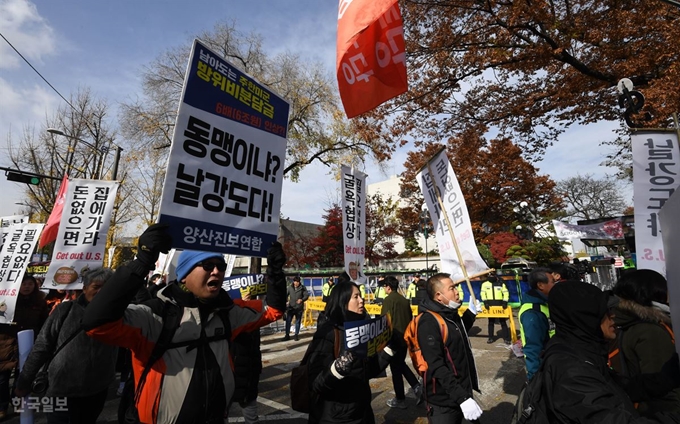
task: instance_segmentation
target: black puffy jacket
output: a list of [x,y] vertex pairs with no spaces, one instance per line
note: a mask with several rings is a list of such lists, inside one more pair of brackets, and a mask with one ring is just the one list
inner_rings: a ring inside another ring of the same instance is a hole
[[[552,319],[556,326],[556,334],[547,345],[546,350],[562,350],[545,358],[544,370],[549,374],[544,391],[548,394],[551,419],[549,423],[610,424],[667,422],[649,420],[639,416],[623,389],[617,385],[607,364],[607,345],[599,325],[607,311],[607,296],[595,286],[577,281],[566,281],[558,283],[551,291],[549,297],[549,306]],[[568,353],[562,349],[550,349],[557,344],[568,346]]]
[[308,367],[312,407],[309,416],[309,423],[338,423],[371,424],[375,422],[374,416],[371,406],[371,390],[369,384],[369,379],[375,377],[388,366],[390,356],[384,351],[366,359],[361,359],[356,362],[351,374],[341,379],[334,376],[330,369],[335,359],[335,328],[339,328],[340,346],[344,346],[344,328],[335,326],[331,321],[326,321],[317,330],[310,346],[312,350],[308,362]]
[[[439,314],[444,318],[448,327],[448,338],[445,346],[443,342],[442,332],[435,317],[428,313],[422,315],[418,323],[418,340],[424,360],[428,363],[428,367],[424,381],[424,392],[428,403],[440,406],[460,405],[464,400],[472,396],[473,389],[479,392],[478,377],[475,363],[468,337],[467,332],[474,322],[475,316],[468,309],[461,318],[456,310],[448,308],[428,298],[423,300],[422,307]],[[448,359],[449,355],[453,363]]]

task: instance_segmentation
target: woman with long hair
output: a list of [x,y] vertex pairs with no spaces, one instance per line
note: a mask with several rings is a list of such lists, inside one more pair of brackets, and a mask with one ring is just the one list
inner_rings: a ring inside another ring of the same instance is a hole
[[308,365],[311,399],[310,423],[375,423],[371,402],[371,391],[368,379],[375,377],[386,368],[393,354],[393,350],[388,346],[382,351],[368,358],[359,357],[355,352],[344,350],[344,327],[346,322],[364,320],[368,318],[358,285],[352,282],[343,282],[336,285],[330,295],[325,311],[326,321],[318,327],[311,344]]

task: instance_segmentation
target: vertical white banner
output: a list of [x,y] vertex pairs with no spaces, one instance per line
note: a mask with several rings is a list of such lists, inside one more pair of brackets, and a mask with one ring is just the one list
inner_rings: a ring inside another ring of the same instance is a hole
[[365,283],[366,279],[363,269],[365,258],[365,248],[366,236],[365,232],[366,190],[365,182],[366,174],[343,165],[341,169],[342,216],[344,251],[344,264],[345,270],[352,280],[361,284]]
[[45,224],[16,224],[7,228],[7,234],[6,241],[0,253],[0,323],[9,323],[13,321],[17,297],[23,276],[39,238],[41,232]]
[[[422,169],[416,177],[426,202],[435,231],[439,248],[442,271],[450,274],[453,281],[464,280],[464,274],[453,243],[454,236],[468,276],[478,274],[489,269],[479,253],[475,243],[468,211],[456,176],[444,150],[443,150],[430,161],[429,166]],[[443,204],[454,234],[450,234],[446,219],[437,200],[437,187],[440,194]]]
[[114,181],[74,179],[69,182],[66,198],[51,262],[45,279],[44,288],[70,290],[83,288],[81,276],[87,270],[103,266],[104,251],[113,208],[119,183]]
[[666,268],[664,248],[659,223],[658,213],[679,185],[680,165],[680,151],[678,147],[678,139],[676,134],[669,133],[637,132],[631,136],[633,161],[634,204],[636,256],[638,269],[652,269],[666,276]]
[[10,225],[28,223],[30,217],[23,215],[14,215],[8,216],[0,217],[0,252],[2,249],[6,236],[7,231]]

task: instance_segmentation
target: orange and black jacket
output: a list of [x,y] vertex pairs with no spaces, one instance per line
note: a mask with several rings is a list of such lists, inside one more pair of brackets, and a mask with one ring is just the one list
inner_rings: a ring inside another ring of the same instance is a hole
[[[192,294],[181,289],[178,284],[172,283],[158,293],[158,297],[139,305],[131,305],[130,301],[144,281],[134,262],[127,266],[121,266],[93,300],[86,311],[83,324],[89,335],[101,341],[131,349],[135,382],[138,382],[163,328],[162,318],[163,302],[171,302],[182,308],[181,320],[172,340],[172,344],[196,340],[192,345],[168,349],[153,366],[146,377],[140,396],[136,404],[140,422],[154,424],[199,422],[204,423],[223,422],[225,410],[234,391],[234,374],[229,352],[230,341],[242,332],[254,330],[281,317],[285,303],[285,279],[269,284],[267,296],[267,306],[258,309],[235,305],[226,292],[221,291],[217,298],[207,303],[197,300]],[[231,339],[223,339],[205,343],[199,341],[226,333],[231,335]],[[225,329],[225,315],[231,329]],[[217,310],[228,310],[226,314]]]

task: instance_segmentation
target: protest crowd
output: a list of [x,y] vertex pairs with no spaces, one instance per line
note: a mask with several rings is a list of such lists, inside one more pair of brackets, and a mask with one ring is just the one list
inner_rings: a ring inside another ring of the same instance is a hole
[[[296,276],[289,282],[283,271],[286,256],[280,243],[274,243],[267,251],[266,294],[261,298],[232,299],[222,287],[226,263],[220,253],[185,250],[179,256],[175,279],[158,289],[153,272],[158,255],[171,249],[172,241],[165,224],[154,224],[140,236],[137,258],[113,271],[105,268],[92,269],[84,276],[83,289],[76,297],[65,296],[50,309],[36,281],[30,274],[23,278],[13,326],[3,325],[0,398],[3,416],[7,415],[11,397],[19,398],[35,393],[55,400],[46,420],[50,423],[95,423],[116,375],[117,356],[130,352],[133,378],[129,378],[120,398],[119,422],[168,423],[223,423],[233,402],[241,404],[246,422],[257,422],[257,382],[262,368],[258,328],[286,316],[286,341],[291,329],[291,319],[298,321],[309,294]],[[590,423],[680,423],[680,370],[669,313],[666,279],[654,270],[638,270],[625,272],[610,292],[581,281],[567,266],[534,269],[529,276],[530,286],[518,315],[528,380],[511,422]],[[410,302],[402,294],[398,279],[389,274],[380,280],[386,294],[382,301],[382,314],[371,321],[360,285],[343,272],[324,294],[327,303],[302,361],[305,390],[291,393],[293,406],[309,412],[309,423],[374,423],[370,381],[390,366],[396,398],[388,400],[389,408],[424,408],[430,423],[484,422],[484,412],[474,398],[480,384],[468,331],[486,306],[471,298],[463,312],[459,284],[442,272],[415,281],[422,296],[414,301],[420,312],[414,317]],[[34,328],[37,339],[20,373],[15,358],[17,329]],[[361,342],[362,325],[373,325],[388,322],[375,340]],[[405,402],[403,377],[416,397],[415,405]],[[498,280],[493,272],[485,278],[490,284]]]
[[[157,214],[138,238],[134,260],[104,263],[104,248],[120,181],[64,177],[47,224],[26,221],[8,228],[0,253],[0,420],[10,418],[36,400],[48,424],[96,424],[110,398],[110,387],[116,387],[118,423],[175,424],[228,422],[231,409],[240,407],[244,423],[259,423],[258,399],[262,374],[268,370],[262,351],[262,328],[281,320],[285,323],[281,346],[303,341],[304,354],[286,370],[289,406],[311,424],[375,424],[374,379],[390,375],[394,396],[380,405],[398,413],[417,408],[430,424],[558,424],[680,423],[680,365],[672,326],[668,277],[645,267],[621,272],[611,291],[586,282],[572,265],[557,263],[531,268],[518,311],[513,312],[506,280],[491,269],[478,251],[465,201],[445,148],[437,151],[415,176],[422,193],[425,244],[429,222],[438,241],[439,269],[427,266],[408,283],[386,272],[377,276],[375,287],[368,284],[366,173],[338,162],[341,197],[340,254],[329,254],[343,269],[322,283],[320,301],[299,275],[286,275],[287,258],[279,224],[282,184],[289,162],[287,141],[292,104],[195,38],[188,63]],[[403,47],[391,38],[403,33],[395,4],[360,29],[341,22],[360,23],[376,8],[342,0],[338,18],[340,91],[348,119],[359,115],[408,90]],[[487,344],[498,342],[524,361],[526,371],[514,411],[495,423],[487,419],[490,407],[480,402],[482,359],[469,330],[486,323]],[[47,294],[26,270],[29,256],[53,241]],[[266,258],[266,269],[246,276],[231,275],[235,257]],[[672,148],[648,139],[649,158],[642,161],[652,170],[658,157],[670,161]],[[376,72],[399,74],[393,87],[368,77]],[[158,262],[173,249],[174,276]],[[383,33],[390,38],[389,44],[355,38]],[[661,243],[656,226],[658,206],[653,208],[654,242]],[[482,283],[478,299],[472,288],[470,274]],[[315,334],[301,341],[302,323]],[[361,80],[371,81],[371,89],[356,90]],[[659,162],[659,169],[673,176],[669,163]],[[362,52],[379,56],[366,61]],[[32,413],[20,417],[32,424]],[[661,205],[669,198],[653,197]],[[513,317],[519,321],[519,341]]]

